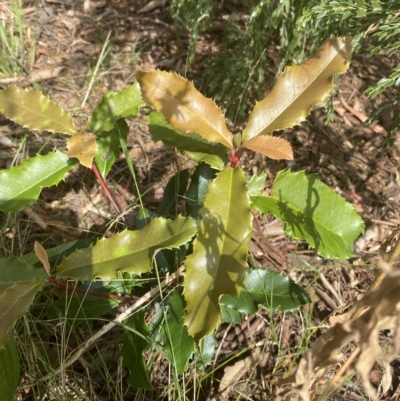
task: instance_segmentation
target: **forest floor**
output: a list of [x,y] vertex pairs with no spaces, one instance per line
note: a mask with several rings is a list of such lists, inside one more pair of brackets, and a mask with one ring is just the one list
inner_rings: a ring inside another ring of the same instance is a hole
[[[72,113],[78,129],[84,129],[93,110],[105,93],[125,88],[133,83],[135,70],[159,68],[180,73],[197,82],[210,52],[217,52],[223,36],[218,24],[199,38],[193,67],[186,73],[185,69],[188,43],[184,33],[180,42],[164,2],[148,2],[159,6],[145,10],[147,1],[104,1],[44,0],[40,2],[23,0],[23,11],[31,34],[24,39],[29,50],[21,74],[16,77],[0,77],[0,85],[4,88],[11,84],[41,90]],[[366,117],[384,102],[390,100],[393,88],[372,100],[365,95],[365,89],[389,73],[399,61],[395,56],[389,58],[383,53],[372,57],[362,53],[355,55],[348,73],[337,79],[338,92],[334,101],[334,121],[324,126],[325,108],[317,107],[303,124],[281,134],[294,146],[294,161],[289,167],[312,173],[353,204],[366,223],[366,232],[356,245],[356,254],[375,250],[387,235],[400,225],[400,135],[398,130],[389,138],[387,132],[391,118],[400,111],[395,104],[371,125],[364,124]],[[315,329],[307,340],[311,342],[333,323],[332,316],[356,299],[360,291],[368,289],[374,273],[366,268],[352,266],[352,261],[340,262],[323,261],[301,243],[285,238],[280,222],[259,216],[255,220],[255,233],[251,248],[256,266],[268,266],[289,274],[296,282],[307,287],[314,303],[298,312],[253,315],[240,327],[223,325],[217,334],[219,353],[215,363],[222,365],[204,391],[204,399],[249,399],[258,400],[269,399],[273,387],[289,372],[294,370],[305,344],[299,333],[306,315]],[[114,214],[90,170],[80,166],[59,186],[44,189],[34,210],[38,216],[29,230],[29,238],[24,241],[23,253],[31,251],[35,240],[48,246],[107,233],[109,220]],[[156,207],[163,194],[165,185],[178,169],[192,167],[187,158],[151,141],[147,128],[146,120],[143,116],[132,122],[128,145],[142,193],[146,191],[144,201],[148,207]],[[15,158],[21,160],[45,148],[66,148],[62,136],[38,136],[0,118],[0,168],[8,168]],[[124,210],[136,202],[137,196],[128,179],[129,173],[122,156],[107,180]],[[277,163],[258,155],[249,157],[244,161],[248,175],[266,171],[268,191],[278,171],[290,165],[283,162]],[[356,376],[327,399],[367,400]],[[381,400],[395,400],[398,395],[400,363],[395,361],[392,365],[392,387],[380,394]],[[155,389],[165,386],[166,361],[160,358],[150,374]],[[377,365],[371,373],[370,381],[378,388],[382,380],[383,370]],[[159,390],[142,394],[142,399],[158,399]],[[29,211],[18,215],[22,228],[29,218]],[[8,1],[0,4],[0,17],[8,12]],[[134,399],[133,389],[126,391],[126,399]],[[99,391],[99,400],[109,399],[104,391]],[[257,343],[269,344],[261,353]],[[275,72],[271,68],[269,84],[273,81]],[[29,388],[20,397],[29,399]]]

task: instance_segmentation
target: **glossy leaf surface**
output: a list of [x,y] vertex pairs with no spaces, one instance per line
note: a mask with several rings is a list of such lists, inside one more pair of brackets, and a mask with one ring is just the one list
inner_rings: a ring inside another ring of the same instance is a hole
[[97,136],[98,153],[95,157],[95,161],[101,175],[105,178],[108,174],[120,153],[120,138],[126,141],[129,131],[129,127],[124,119],[119,119],[115,124],[114,128]]
[[258,195],[264,189],[266,178],[267,176],[265,172],[261,172],[260,174],[253,174],[249,181],[247,185],[248,191],[250,195]]
[[19,383],[20,375],[20,368],[19,357],[17,347],[13,338],[7,335],[4,346],[0,350],[0,400],[5,401],[13,401]]
[[168,147],[176,147],[179,151],[187,153],[190,156],[197,161],[203,161],[208,164],[221,171],[226,165],[228,160],[226,147],[219,143],[208,142],[195,132],[185,132],[177,130],[170,124],[168,124],[162,114],[158,112],[152,112],[149,117],[149,130],[152,138],[155,142],[160,140]]
[[97,135],[111,130],[113,129],[118,118],[122,118],[137,117],[139,114],[139,106],[143,104],[143,100],[141,94],[139,85],[136,81],[133,85],[118,92],[111,91],[106,94],[96,108],[93,113],[87,127],[88,131]]
[[193,338],[188,335],[187,329],[184,325],[184,302],[183,297],[176,293],[169,298],[166,319],[161,327],[164,343],[163,351],[178,374],[184,373],[189,359],[192,355],[194,351],[195,345]]
[[123,347],[121,352],[123,357],[124,364],[131,372],[128,378],[128,383],[135,388],[141,388],[152,389],[151,383],[150,383],[146,373],[144,361],[142,353],[148,346],[148,341],[145,340],[149,335],[149,330],[144,319],[144,312],[138,312],[124,321],[123,330]]
[[40,133],[45,130],[53,133],[58,132],[70,135],[73,135],[77,133],[76,129],[70,116],[59,104],[52,101],[40,92],[35,90],[30,90],[14,86],[8,88],[0,91],[0,113],[2,113],[9,119],[18,124],[31,130],[37,131]]
[[58,273],[61,277],[72,278],[78,281],[91,281],[96,278],[109,279],[118,279],[118,272],[124,271],[139,275],[152,270],[152,260],[155,252],[161,249],[167,249],[178,248],[192,238],[198,230],[198,222],[190,217],[179,216],[174,220],[160,218],[151,220],[149,224],[140,230],[126,230],[108,238],[102,238],[94,245],[88,248],[77,250],[68,257],[64,259],[58,269]]
[[56,151],[43,156],[39,155],[28,159],[24,161],[19,165],[6,170],[0,170],[0,211],[13,212],[21,210],[34,203],[37,199],[42,188],[58,184],[64,178],[65,174],[74,167],[74,161],[68,158],[66,154]]
[[293,152],[291,146],[287,141],[283,139],[278,137],[268,136],[257,136],[245,142],[243,145],[245,148],[253,151],[258,152],[274,160],[279,160],[283,159],[288,160],[293,160]]
[[216,142],[221,143],[229,148],[233,148],[233,134],[226,128],[225,119],[220,108],[216,105],[212,99],[207,98],[198,91],[191,82],[176,74],[158,70],[153,70],[148,72],[142,71],[136,71],[136,77],[141,87],[143,97],[145,101],[163,114],[167,121],[177,129],[187,132],[196,132],[209,142]]
[[186,275],[184,281],[184,295],[187,303],[185,323],[188,327],[188,331],[197,341],[209,334],[219,325],[221,313],[219,299],[222,294],[237,295],[244,284],[247,271],[247,260],[248,244],[252,231],[250,206],[244,173],[241,169],[225,168],[209,185],[209,189],[200,213],[202,217],[200,230],[193,244],[193,253],[186,259]]
[[96,137],[92,134],[88,132],[84,132],[77,134],[67,140],[68,156],[72,158],[74,157],[78,159],[82,165],[88,168],[91,168],[93,161],[94,156],[98,154],[98,149],[96,141]]
[[284,221],[284,229],[286,234],[292,238],[305,239],[311,246],[315,248],[316,252],[326,258],[333,258],[346,259],[353,256],[352,248],[354,242],[363,231],[364,225],[362,220],[352,205],[339,196],[326,185],[316,179],[315,175],[307,175],[302,171],[294,173],[287,171],[282,171],[277,175],[273,188],[273,193],[271,197],[262,195],[252,196],[253,208],[262,213],[272,213],[278,218]]
[[241,291],[239,295],[234,297],[227,295],[222,296],[220,302],[222,309],[222,319],[226,322],[237,324],[242,323],[246,315],[257,313],[260,304],[269,309],[278,309],[282,312],[296,308],[300,306],[311,302],[311,299],[305,290],[293,282],[289,277],[278,272],[265,269],[255,269],[250,272],[246,279],[245,288]]
[[330,39],[321,46],[316,55],[299,65],[287,67],[283,74],[278,77],[276,83],[266,98],[256,104],[250,116],[249,121],[243,132],[242,143],[259,135],[269,134],[275,131],[293,127],[305,119],[314,105],[322,103],[326,100],[333,87],[333,75],[346,72],[350,62],[351,54],[351,37]]

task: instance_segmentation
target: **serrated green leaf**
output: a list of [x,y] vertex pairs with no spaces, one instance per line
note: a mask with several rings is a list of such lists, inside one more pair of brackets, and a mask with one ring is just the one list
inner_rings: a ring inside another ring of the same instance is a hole
[[51,132],[58,132],[70,135],[73,135],[77,133],[76,129],[70,116],[59,104],[52,101],[40,92],[35,90],[30,90],[14,86],[8,88],[0,91],[0,113],[2,113],[9,119],[18,124],[31,130],[37,131],[40,133],[45,130]]
[[352,205],[339,196],[326,185],[316,179],[315,175],[306,176],[304,171],[293,173],[289,171],[280,171],[277,176],[274,185],[272,197],[261,195],[251,197],[253,203],[252,207],[262,213],[272,213],[285,223],[283,227],[286,234],[292,238],[305,239],[321,255],[326,258],[333,258],[346,259],[352,256],[353,243],[362,232],[364,227],[363,221],[357,213]]
[[145,315],[144,312],[138,312],[124,321],[123,328],[123,347],[121,352],[124,364],[131,372],[128,379],[128,383],[135,388],[141,388],[152,389],[151,383],[150,383],[146,373],[142,352],[147,348],[148,344],[146,340],[149,336],[149,329],[144,320]]
[[335,74],[344,73],[349,65],[351,54],[351,37],[330,39],[321,46],[316,55],[299,65],[287,67],[283,74],[278,77],[275,85],[269,94],[261,101],[256,104],[250,116],[248,124],[243,131],[242,141],[244,148],[246,141],[259,135],[266,135],[278,130],[292,127],[304,121],[313,106],[324,102],[333,88],[333,78]]
[[89,296],[83,298],[79,296],[75,296],[67,298],[62,298],[49,303],[47,309],[48,316],[47,317],[48,321],[54,324],[58,324],[60,318],[65,319],[75,325],[87,322],[87,320],[101,317],[105,313],[115,307],[119,302],[112,299]]
[[65,174],[74,167],[75,162],[62,152],[56,151],[43,156],[39,155],[26,160],[19,165],[6,170],[0,170],[0,210],[8,212],[13,212],[21,210],[34,203],[37,199],[42,188],[58,184],[64,178]]
[[197,341],[209,334],[219,325],[221,313],[219,302],[220,296],[224,294],[236,295],[243,286],[247,271],[247,261],[248,245],[252,230],[249,198],[246,187],[247,183],[244,173],[241,169],[226,168],[210,183],[203,207],[200,211],[202,218],[201,228],[193,244],[193,252],[186,260],[186,275],[184,281],[184,295],[187,303],[185,323],[188,327],[188,331]]
[[162,112],[167,121],[177,129],[186,132],[196,132],[209,142],[217,142],[222,144],[229,148],[233,148],[233,135],[227,128],[225,122],[225,118],[220,108],[215,104],[213,100],[205,97],[194,87],[193,83],[176,74],[158,70],[146,71],[136,71],[136,77],[141,87],[143,97],[147,103],[153,107],[158,111]]
[[186,169],[179,172],[169,180],[165,188],[163,197],[160,203],[156,213],[160,216],[165,216],[176,206],[178,202],[182,197],[186,190],[189,178],[189,171],[190,170]]
[[152,270],[152,261],[156,250],[178,248],[192,238],[198,230],[198,222],[190,217],[179,216],[174,220],[160,218],[151,220],[149,224],[140,230],[126,230],[108,238],[102,238],[94,246],[76,251],[62,262],[58,269],[58,273],[61,277],[74,279],[78,281],[91,281],[96,278],[109,279],[118,278],[118,271],[124,271],[139,275]]
[[7,335],[4,346],[0,350],[0,400],[5,401],[13,401],[19,383],[20,375],[20,367],[18,351],[15,342],[13,338]]
[[86,129],[95,134],[100,134],[109,131],[113,129],[118,118],[122,118],[137,117],[139,114],[139,106],[143,104],[143,100],[141,94],[139,85],[136,81],[133,85],[118,92],[108,92],[103,98],[94,111]]
[[102,176],[106,178],[120,152],[120,137],[122,137],[125,141],[129,132],[129,127],[124,119],[119,119],[115,124],[114,128],[109,131],[104,132],[99,135],[96,140],[98,148],[98,153],[95,157],[95,161],[99,171]]
[[219,143],[210,143],[195,132],[185,132],[175,129],[172,125],[167,123],[161,112],[152,112],[149,117],[149,131],[153,140],[157,141],[161,140],[166,147],[176,147],[179,151],[187,153],[190,156],[197,161],[203,161],[209,164],[213,167],[219,170],[223,169],[227,163],[228,159],[227,150],[225,146]]
[[222,296],[220,301],[222,312],[222,320],[230,323],[239,324],[243,322],[245,316],[256,313],[259,309],[259,305],[262,305],[269,309],[274,309],[278,308],[282,312],[296,308],[300,306],[311,302],[311,299],[305,290],[293,282],[289,277],[278,272],[265,269],[256,269],[251,271],[247,277],[244,289],[240,293],[239,295],[234,297],[227,295]]
[[192,355],[194,351],[195,345],[193,338],[188,335],[186,326],[184,326],[184,300],[179,294],[175,293],[169,299],[167,316],[161,328],[164,342],[163,352],[179,374],[184,373],[189,359]]
[[215,171],[207,164],[201,162],[196,168],[191,178],[191,182],[188,190],[186,193],[186,210],[189,215],[194,218],[199,218],[199,211],[203,205],[204,199],[208,189],[209,184],[215,176]]
[[266,173],[264,172],[259,173],[261,174],[254,174],[250,179],[247,185],[249,195],[254,195],[258,194],[264,189],[266,178]]

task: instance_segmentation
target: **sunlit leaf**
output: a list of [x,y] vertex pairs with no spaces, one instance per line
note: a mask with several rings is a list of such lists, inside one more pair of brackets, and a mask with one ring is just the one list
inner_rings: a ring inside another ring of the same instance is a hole
[[152,138],[155,142],[160,140],[168,147],[176,147],[179,151],[184,152],[198,162],[202,161],[210,165],[215,169],[222,170],[225,166],[227,164],[228,158],[227,150],[225,146],[219,143],[213,143],[206,140],[195,132],[185,132],[174,129],[172,125],[167,123],[163,115],[158,112],[152,112],[149,117],[149,130]]
[[143,104],[139,85],[136,81],[133,85],[118,92],[110,91],[105,95],[94,111],[87,127],[88,131],[97,135],[114,129],[116,121],[120,118],[138,117],[139,113],[139,106]]
[[201,228],[193,244],[193,252],[186,260],[186,275],[184,281],[184,295],[187,303],[185,323],[188,327],[189,334],[195,337],[196,341],[209,334],[217,327],[220,321],[221,312],[219,302],[220,296],[224,294],[236,295],[243,286],[247,271],[247,259],[248,245],[252,230],[250,204],[246,186],[247,182],[243,171],[239,169],[226,168],[210,183],[203,207],[200,211],[202,218]]
[[98,153],[95,157],[95,161],[99,171],[101,175],[105,178],[108,174],[120,153],[120,137],[125,141],[129,132],[129,127],[124,119],[119,119],[112,130],[105,132],[97,136]]
[[136,71],[136,77],[141,87],[144,100],[150,105],[163,114],[167,121],[177,129],[187,132],[196,132],[209,142],[218,142],[230,148],[233,148],[233,134],[226,128],[225,119],[220,108],[216,106],[213,100],[205,97],[194,87],[193,83],[176,74],[158,70],[153,70],[148,72],[142,71]]
[[280,159],[293,160],[293,152],[291,146],[287,141],[283,139],[278,137],[268,136],[257,136],[245,142],[242,146],[253,151],[261,153],[265,155],[274,160],[282,160]]
[[17,347],[13,338],[9,336],[7,336],[3,347],[0,347],[0,400],[5,401],[14,401],[16,393],[20,378],[20,369],[19,356],[18,352]]
[[285,222],[283,226],[286,234],[292,238],[304,239],[321,255],[326,258],[333,258],[346,259],[352,256],[353,243],[362,232],[364,227],[363,221],[357,213],[352,205],[339,196],[326,185],[316,179],[315,175],[305,175],[304,171],[293,173],[289,171],[283,171],[278,173],[274,183],[272,196],[259,195],[250,197],[254,203],[252,207],[262,213],[271,213]]
[[0,210],[10,212],[22,210],[36,201],[42,188],[58,184],[64,178],[65,174],[73,168],[75,163],[64,153],[57,151],[49,153],[45,156],[39,155],[28,159],[24,161],[19,165],[6,170],[0,170]]
[[166,319],[163,323],[162,328],[162,332],[164,343],[163,351],[178,374],[184,373],[189,359],[192,355],[195,347],[194,339],[188,335],[187,329],[184,325],[184,300],[179,294],[175,293],[169,298],[168,305],[168,309]]
[[351,37],[330,39],[321,46],[316,55],[300,65],[287,67],[283,74],[278,77],[275,85],[267,97],[257,103],[250,116],[248,124],[243,132],[242,143],[256,136],[271,133],[275,131],[293,127],[305,119],[314,105],[322,103],[326,100],[333,87],[333,75],[346,72],[350,62],[351,54]]
[[73,254],[63,260],[58,269],[58,273],[61,277],[72,278],[78,281],[90,281],[96,278],[109,279],[118,279],[118,272],[124,271],[139,275],[152,270],[152,260],[155,252],[161,249],[167,249],[178,248],[192,238],[198,230],[198,222],[190,217],[179,216],[174,220],[160,218],[151,220],[142,230],[126,230],[108,238],[102,238],[94,245],[88,248],[76,250]]
[[266,179],[266,173],[264,172],[259,173],[261,174],[253,174],[247,184],[248,192],[251,195],[256,195],[260,193],[264,188]]
[[94,156],[97,155],[98,151],[96,140],[96,136],[88,132],[82,132],[67,139],[68,156],[72,158],[74,157],[78,159],[82,165],[91,169],[92,165]]
[[71,117],[59,104],[52,101],[40,92],[35,90],[30,90],[14,86],[8,88],[0,91],[0,113],[3,113],[9,119],[18,124],[31,130],[35,130],[40,133],[45,130],[52,132],[58,132],[73,135],[77,132]]
[[151,383],[150,383],[146,373],[144,361],[142,353],[147,347],[149,342],[145,340],[149,337],[149,329],[146,324],[144,319],[145,315],[143,311],[135,313],[135,314],[124,321],[123,328],[123,345],[121,353],[123,357],[124,364],[131,372],[128,378],[128,383],[135,388],[141,388],[152,389]]
[[228,295],[222,296],[220,302],[222,309],[222,319],[226,322],[238,324],[242,323],[245,316],[256,313],[261,305],[268,309],[278,309],[282,312],[293,309],[312,301],[305,290],[296,284],[287,276],[278,272],[269,270],[264,268],[252,270],[247,277],[245,287],[238,296],[233,297]]

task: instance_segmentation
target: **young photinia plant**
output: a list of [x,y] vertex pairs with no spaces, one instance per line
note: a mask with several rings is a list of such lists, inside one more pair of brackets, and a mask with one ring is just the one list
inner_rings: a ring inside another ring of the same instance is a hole
[[[241,157],[245,151],[259,152],[274,160],[293,159],[292,147],[286,140],[273,136],[273,132],[292,127],[304,120],[314,105],[324,102],[332,89],[334,76],[347,70],[351,55],[351,41],[349,37],[332,39],[323,44],[316,55],[302,64],[290,67],[278,78],[272,91],[254,107],[243,133],[234,135],[227,128],[223,114],[214,102],[197,91],[192,83],[176,74],[163,71],[136,71],[136,84],[117,93],[107,93],[94,112],[85,133],[77,133],[70,115],[38,92],[12,87],[0,92],[0,112],[15,122],[32,130],[64,133],[68,135],[68,155],[59,151],[33,157],[10,169],[0,171],[0,211],[9,212],[21,210],[36,201],[43,187],[57,184],[79,162],[94,169],[102,185],[122,147],[133,175],[133,171],[125,143],[129,128],[124,119],[138,116],[143,100],[155,109],[148,117],[149,130],[153,141],[162,140],[167,147],[174,147],[199,163],[193,171],[181,170],[166,187],[164,197],[157,211],[153,213],[141,206],[136,229],[127,229],[109,238],[102,238],[88,247],[77,249],[77,244],[68,244],[24,257],[18,260],[0,259],[0,348],[8,341],[7,331],[29,308],[36,294],[45,285],[62,285],[62,279],[72,279],[78,282],[90,282],[98,279],[116,282],[123,276],[125,282],[153,270],[174,272],[183,263],[186,269],[183,284],[183,296],[178,292],[169,298],[168,311],[157,335],[161,335],[166,356],[173,361],[178,373],[182,372],[195,349],[194,344],[213,332],[222,320],[239,324],[245,315],[256,312],[259,305],[287,310],[310,301],[307,293],[283,275],[264,268],[249,270],[247,260],[252,229],[252,210],[273,214],[284,222],[284,230],[290,238],[305,239],[322,257],[346,259],[352,255],[352,244],[363,229],[363,223],[352,206],[313,176],[302,172],[281,171],[275,179],[272,194],[263,193],[265,173],[248,179],[239,165]],[[131,352],[134,343],[129,338],[155,336],[145,329],[144,314],[140,312],[125,324],[134,326],[136,331],[124,330],[124,347],[122,351],[127,367],[136,371],[144,369],[143,363],[129,356],[140,354],[147,344]],[[63,259],[47,273],[34,265],[48,256],[53,260],[62,255]],[[186,200],[186,214],[167,219],[178,198]],[[130,376],[130,384],[141,387],[150,387],[146,375]],[[119,301],[114,298],[96,311],[98,316]],[[124,286],[123,296],[134,296],[135,286]],[[52,313],[56,318],[64,309],[56,301]],[[88,301],[80,300],[83,309]],[[180,250],[171,256],[171,249]]]

